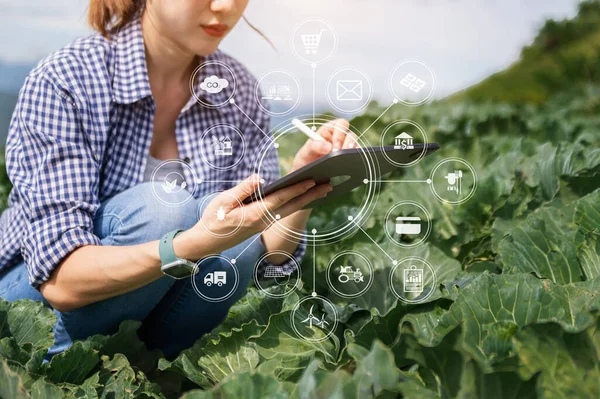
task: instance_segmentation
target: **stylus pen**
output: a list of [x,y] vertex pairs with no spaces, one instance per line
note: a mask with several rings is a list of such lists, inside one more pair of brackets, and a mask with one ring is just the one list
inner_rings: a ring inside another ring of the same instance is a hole
[[324,141],[324,138],[322,137],[298,119],[294,118],[293,120],[292,118],[292,124],[311,139],[318,141]]

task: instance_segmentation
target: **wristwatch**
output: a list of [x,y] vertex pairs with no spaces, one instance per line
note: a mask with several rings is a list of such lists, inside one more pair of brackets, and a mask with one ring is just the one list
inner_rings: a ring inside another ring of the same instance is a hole
[[176,255],[173,248],[173,239],[184,230],[174,230],[164,235],[159,242],[159,253],[161,261],[161,270],[164,274],[176,279],[182,279],[192,275],[196,264],[188,260],[179,258]]

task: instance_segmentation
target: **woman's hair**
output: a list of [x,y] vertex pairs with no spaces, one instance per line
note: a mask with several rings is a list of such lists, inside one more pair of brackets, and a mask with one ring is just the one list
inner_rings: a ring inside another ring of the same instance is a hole
[[90,0],[88,15],[88,22],[91,27],[107,38],[111,33],[119,30],[129,23],[145,6],[147,0]]
[[[109,37],[111,33],[118,31],[130,22],[138,13],[143,10],[146,4],[146,0],[90,0],[88,15],[88,22],[91,27],[106,37]],[[276,48],[270,39],[244,17],[244,21],[257,33],[267,41],[271,47]]]

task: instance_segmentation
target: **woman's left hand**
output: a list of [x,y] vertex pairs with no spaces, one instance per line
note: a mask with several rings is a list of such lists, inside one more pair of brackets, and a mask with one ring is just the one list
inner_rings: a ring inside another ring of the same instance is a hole
[[349,131],[349,121],[342,119],[337,119],[327,123],[319,128],[316,133],[320,135],[324,140],[320,141],[309,139],[298,152],[293,162],[291,171],[294,171],[333,151],[340,149],[353,148],[358,147],[357,140],[357,136],[353,133]]

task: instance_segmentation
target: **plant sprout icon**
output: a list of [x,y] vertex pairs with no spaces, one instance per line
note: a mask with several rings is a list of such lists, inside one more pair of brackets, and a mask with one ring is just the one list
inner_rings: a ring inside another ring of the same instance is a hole
[[[162,183],[162,187],[164,191],[168,194],[174,192],[175,192],[175,188],[178,186],[177,183],[177,178],[170,182],[165,178],[165,179]],[[187,186],[187,184],[184,179],[181,184],[181,190],[185,189]]]
[[328,322],[324,320],[325,314],[322,315],[321,319],[319,319],[313,315],[313,309],[315,305],[312,305],[310,309],[308,317],[300,323],[307,323],[307,321],[312,329],[313,325],[323,328],[327,325],[329,325],[329,323]]

